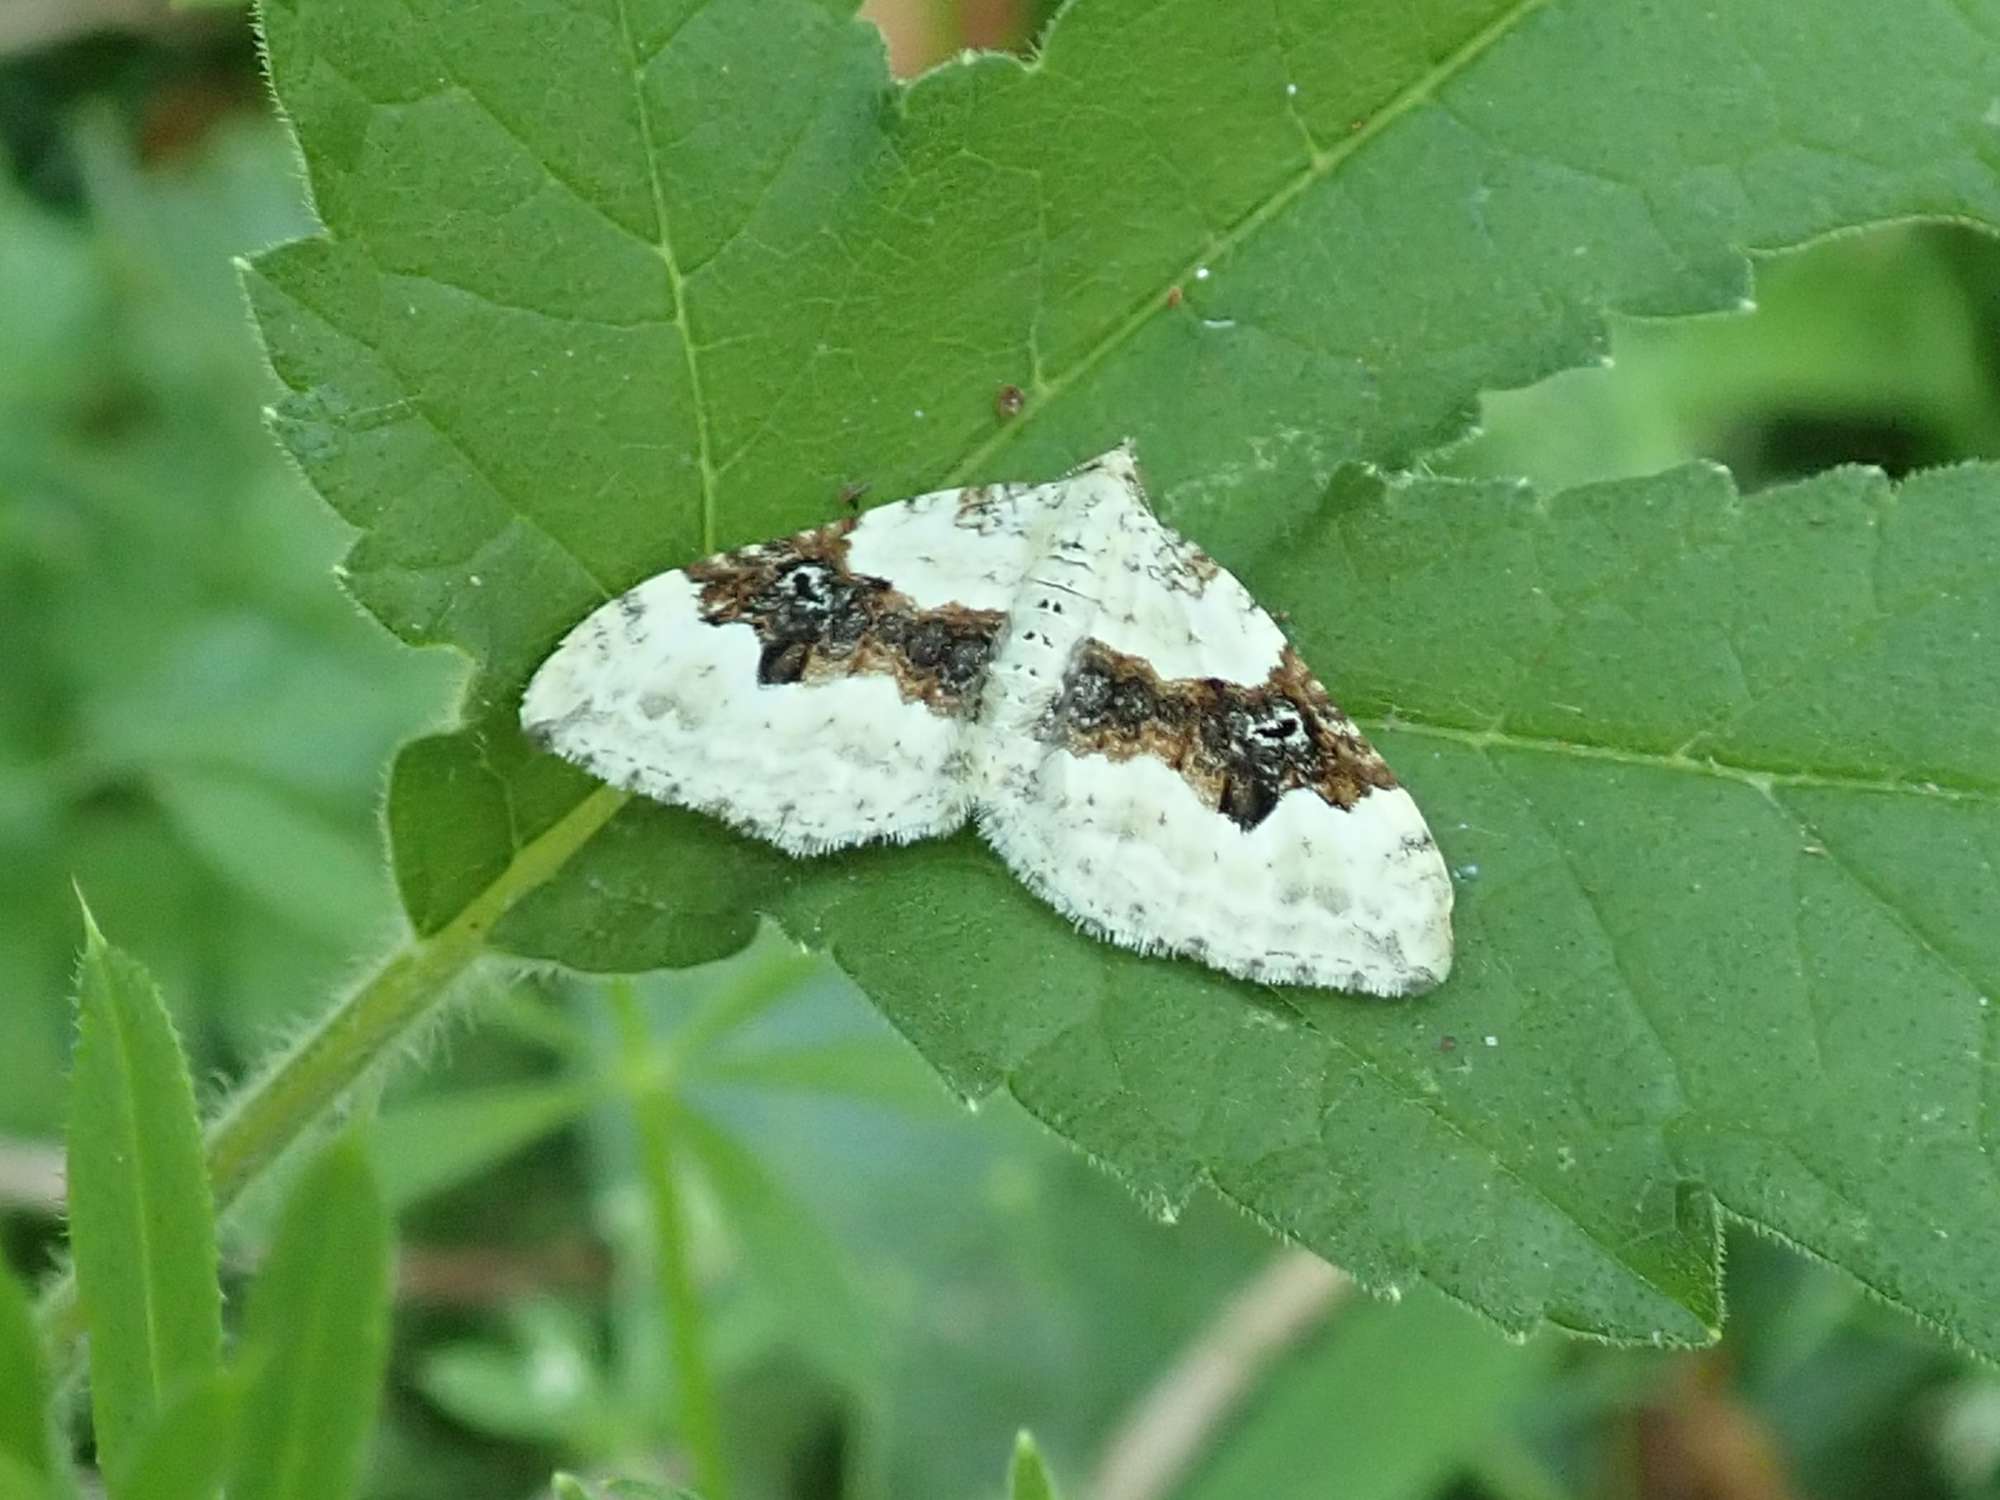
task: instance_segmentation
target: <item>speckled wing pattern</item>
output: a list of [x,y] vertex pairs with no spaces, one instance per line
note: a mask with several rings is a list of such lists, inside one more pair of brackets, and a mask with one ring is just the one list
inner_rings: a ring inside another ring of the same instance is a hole
[[1433,988],[1450,970],[1452,883],[1416,804],[1237,579],[1152,516],[1128,444],[1053,483],[945,490],[656,576],[586,617],[536,673],[521,705],[524,730],[536,741],[618,786],[716,815],[795,854],[947,834],[970,818],[1023,883],[1096,936],[1143,952],[1182,955],[1243,977],[1399,996]]

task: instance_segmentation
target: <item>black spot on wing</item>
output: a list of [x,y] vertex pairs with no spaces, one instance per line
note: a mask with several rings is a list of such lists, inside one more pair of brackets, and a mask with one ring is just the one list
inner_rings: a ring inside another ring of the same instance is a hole
[[1090,640],[1080,649],[1058,697],[1039,729],[1043,739],[1079,755],[1098,754],[1117,760],[1148,754],[1177,770],[1206,804],[1247,830],[1261,824],[1288,790],[1307,786],[1332,805],[1347,809],[1371,789],[1395,785],[1390,771],[1288,649],[1265,682],[1250,686],[1214,678],[1162,680],[1145,660]]
[[852,571],[847,564],[847,523],[711,559],[687,570],[701,591],[701,615],[709,624],[747,623],[760,640],[758,682],[771,687],[858,675],[882,675],[894,678],[904,698],[952,715],[968,712],[986,675],[1004,619],[999,613],[951,606],[922,611],[889,580]]

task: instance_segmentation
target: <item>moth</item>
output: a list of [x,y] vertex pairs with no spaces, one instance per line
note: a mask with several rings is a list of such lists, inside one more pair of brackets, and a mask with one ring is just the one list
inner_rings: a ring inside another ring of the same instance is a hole
[[1254,980],[1404,996],[1437,986],[1451,967],[1453,883],[1416,803],[1239,581],[1153,516],[1128,442],[1052,483],[985,485],[935,492],[653,576],[582,620],[535,673],[521,702],[521,725],[531,740],[621,788],[709,814],[796,855],[947,835],[970,820],[1023,884],[1092,935],[1144,953],[1176,955]]

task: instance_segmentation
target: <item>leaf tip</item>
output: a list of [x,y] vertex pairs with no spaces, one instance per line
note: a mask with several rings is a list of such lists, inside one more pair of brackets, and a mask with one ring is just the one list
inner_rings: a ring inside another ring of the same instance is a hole
[[1056,1500],[1056,1491],[1038,1447],[1029,1429],[1021,1428],[1017,1433],[1010,1465],[1008,1489],[1010,1500]]
[[84,885],[73,877],[69,886],[76,897],[76,913],[84,922],[84,964],[101,964],[110,950],[110,942],[104,938],[104,928],[98,927],[98,915],[90,909],[90,900],[84,896]]
[[84,954],[87,959],[101,957],[108,945],[78,880],[72,877],[72,888],[84,929]]

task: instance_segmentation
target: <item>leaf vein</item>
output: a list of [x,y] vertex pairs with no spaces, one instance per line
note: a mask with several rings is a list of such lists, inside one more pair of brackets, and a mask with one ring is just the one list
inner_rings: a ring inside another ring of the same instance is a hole
[[[452,91],[466,99],[522,152],[549,180],[623,236],[644,243],[644,238],[623,222],[579,184],[572,181],[552,163],[499,111],[477,90],[450,67],[444,48],[434,43],[431,48],[431,57]],[[418,11],[410,0],[402,0],[404,10],[415,25],[435,36],[435,25]],[[322,63],[360,92],[360,84],[341,71],[331,59],[321,58]],[[375,108],[386,109],[392,107],[376,101]]]
[[1826,637],[1761,692],[1715,716],[1680,748],[1683,754],[1705,740],[1724,738],[1748,715],[1799,682],[1811,672],[1840,659],[1889,626],[1915,621],[1929,610],[1952,602],[1954,591],[1962,584],[1987,581],[1991,569],[1983,560],[1914,597],[1902,608],[1883,608],[1876,585],[1875,611],[1843,635]]
[[1448,740],[1480,751],[1494,746],[1590,759],[1740,782],[1762,793],[1772,787],[1795,787],[1923,797],[1982,806],[2000,807],[2000,788],[1937,781],[1896,780],[1723,761],[1708,757],[1697,759],[1680,752],[1653,752],[1545,736],[1522,735],[1489,727],[1472,727],[1398,716],[1357,720],[1369,728]]
[[612,319],[557,312],[523,303],[511,302],[492,293],[428,272],[381,267],[386,276],[428,284],[465,297],[497,311],[523,314],[562,324],[618,330],[628,330],[671,325],[672,317],[655,315],[625,319]]
[[[1948,952],[1943,943],[1924,931],[1905,906],[1867,877],[1853,860],[1841,853],[1835,842],[1814,830],[1797,808],[1774,798],[1805,836],[1815,839],[1828,858],[1860,892],[1873,901],[1908,938],[1956,978],[1974,995],[1989,998],[1992,987],[1975,977],[1976,960]],[[2000,1185],[2000,1165],[1988,1150],[1979,1149],[1991,1130],[1992,1090],[1986,1086],[1992,1070],[1993,1019],[1990,1004],[1979,1019],[1979,1049],[1975,1065],[1979,1071],[1979,1117],[1974,1123],[1974,1151],[1990,1179]]]
[[610,599],[617,591],[548,525],[532,514],[520,500],[511,494],[473,454],[463,440],[419,396],[411,393],[412,410],[460,459],[504,509],[545,539],[572,563],[597,590],[603,599]]
[[692,321],[687,281],[673,242],[665,179],[653,133],[651,113],[646,97],[645,79],[653,59],[641,59],[631,24],[628,0],[615,0],[618,23],[629,66],[633,97],[656,218],[656,248],[665,263],[673,296],[673,321],[684,362],[697,441],[697,456],[701,485],[703,551],[710,554],[716,549],[718,472],[714,463],[710,416],[705,396]]
[[1514,788],[1518,801],[1555,846],[1564,868],[1606,942],[1612,964],[1629,998],[1631,1009],[1653,1039],[1673,1081],[1677,1105],[1676,1116],[1690,1113],[1690,1094],[1680,1062],[1641,991],[1639,983],[1628,966],[1621,945],[1592,883],[1585,879],[1563,837],[1519,777],[1493,757],[1488,747],[1481,747],[1481,758],[1497,777]]
[[[1434,101],[1441,88],[1462,73],[1548,0],[1516,0],[1461,45],[1397,93],[1339,144],[1310,158],[1298,172],[1277,186],[1228,230],[1206,245],[1164,284],[1150,289],[1135,299],[1130,311],[1077,356],[1068,369],[1047,378],[1043,393],[1051,399],[1078,382],[1136,336],[1165,307],[1168,288],[1193,279],[1198,268],[1220,261],[1284,212],[1311,187],[1334,172],[1402,116],[1422,104]],[[1061,404],[1047,398],[967,452],[943,482],[950,486],[978,476],[994,454],[1030,428],[1038,412],[1051,410]]]

